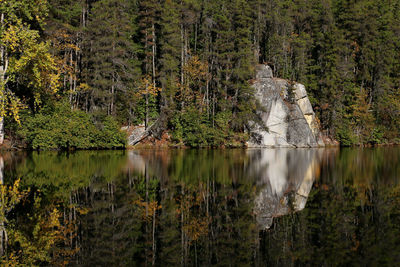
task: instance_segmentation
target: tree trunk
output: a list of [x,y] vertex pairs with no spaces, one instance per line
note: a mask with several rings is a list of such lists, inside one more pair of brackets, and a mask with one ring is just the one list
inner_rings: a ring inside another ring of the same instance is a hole
[[[1,114],[5,113],[3,109],[5,108],[4,105],[5,88],[6,82],[6,73],[8,66],[8,61],[5,47],[1,45],[0,50],[0,80],[0,91],[1,89],[0,96],[0,106],[2,110],[0,110]],[[0,116],[0,145],[3,144],[4,140],[4,120],[3,116]],[[1,16],[1,30],[3,33],[4,23],[4,13],[2,13]]]
[[70,57],[69,61],[70,69],[71,72],[69,78],[69,83],[70,101],[71,111],[73,108],[73,72],[72,74],[73,66],[73,51],[71,48],[70,53]]
[[4,222],[1,222],[0,225],[0,257],[5,255],[6,253],[8,240],[8,236],[5,227]]
[[149,86],[146,82],[146,87],[145,104],[145,129],[149,128],[148,127],[149,121],[149,107],[148,109],[149,101],[149,97],[148,86]]
[[[4,142],[4,135],[5,137],[4,128],[4,117],[0,116],[0,144],[1,146]],[[2,101],[1,99],[0,101]]]
[[194,48],[194,52],[196,55],[197,49],[197,39],[198,25],[196,21],[195,26],[195,33]]
[[148,216],[149,194],[148,186],[149,180],[149,176],[147,167],[149,166],[145,165],[145,187],[146,192],[145,197],[145,219],[146,217],[145,224],[145,233],[146,239],[145,254],[145,258],[146,262],[145,266],[148,266],[148,245],[147,247],[148,241],[148,224],[147,220]]
[[153,267],[155,265],[156,253],[156,245],[155,236],[156,220],[156,212],[157,208],[155,208],[153,212],[152,234],[152,251],[153,249],[152,258],[152,263]]
[[181,77],[180,78],[181,82],[181,86],[183,86],[184,80],[184,66],[185,62],[184,57],[184,38],[183,21],[181,24]]
[[184,227],[183,229],[184,223],[184,210],[182,205],[183,205],[181,202],[181,266],[184,266],[184,261],[185,263],[184,258]]
[[114,74],[112,80],[111,93],[111,97],[110,110],[110,114],[113,115],[114,115],[114,99],[115,89],[114,82],[115,84],[114,78]]
[[155,30],[155,26],[153,22],[152,27],[152,66],[153,84],[153,88],[157,87],[156,86],[156,74],[155,65],[156,47],[156,43]]

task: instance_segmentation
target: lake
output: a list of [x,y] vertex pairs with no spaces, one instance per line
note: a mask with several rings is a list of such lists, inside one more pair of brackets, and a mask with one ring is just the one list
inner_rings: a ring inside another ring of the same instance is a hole
[[[7,249],[22,250],[25,243],[39,251],[45,247],[50,254],[54,265],[63,262],[73,266],[149,266],[153,265],[182,266],[288,266],[315,265],[319,266],[346,265],[394,265],[400,263],[400,147],[381,147],[375,148],[282,149],[180,150],[84,151],[72,152],[4,152],[0,158],[1,175],[7,185],[20,178],[21,189],[30,189],[25,199],[7,215],[14,230],[9,232],[9,238],[17,240]],[[32,252],[31,258],[38,257],[38,262],[44,260]]]

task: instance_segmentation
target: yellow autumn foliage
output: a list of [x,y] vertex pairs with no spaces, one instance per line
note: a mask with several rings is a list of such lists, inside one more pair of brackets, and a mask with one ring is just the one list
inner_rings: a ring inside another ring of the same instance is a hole
[[19,110],[24,107],[19,99],[9,90],[7,85],[9,81],[15,81],[18,77],[18,82],[25,85],[33,91],[35,105],[38,107],[41,103],[40,99],[43,94],[55,94],[60,86],[59,81],[59,70],[57,66],[55,58],[49,52],[49,43],[41,42],[39,32],[30,28],[29,24],[23,20],[22,16],[27,17],[24,19],[34,19],[41,25],[47,15],[47,0],[28,1],[26,0],[10,0],[8,1],[2,1],[4,18],[1,26],[0,45],[4,52],[1,63],[0,96],[0,118],[9,115],[14,116],[15,121],[19,122]]
[[139,213],[140,213],[143,220],[147,222],[153,221],[152,220],[153,216],[157,210],[161,209],[162,208],[161,204],[160,206],[157,201],[151,201],[147,202],[145,201],[140,197],[134,201],[133,204],[137,207],[139,208]]
[[151,95],[156,96],[161,90],[161,88],[154,86],[154,82],[153,84],[151,77],[148,75],[146,75],[140,80],[137,93],[136,92],[135,97],[137,97],[145,95]]

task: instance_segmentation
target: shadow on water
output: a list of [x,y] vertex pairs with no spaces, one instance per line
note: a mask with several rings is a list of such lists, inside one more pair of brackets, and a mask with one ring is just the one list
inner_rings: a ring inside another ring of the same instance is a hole
[[[5,182],[21,177],[23,186],[39,190],[43,196],[42,206],[57,202],[62,208],[65,216],[74,218],[76,232],[67,245],[80,251],[73,258],[70,265],[164,265],[203,266],[216,265],[255,266],[334,265],[378,265],[399,262],[400,240],[400,148],[383,147],[370,149],[296,149],[178,150],[91,151],[69,153],[6,153],[1,158]],[[24,216],[22,208],[15,216]]]

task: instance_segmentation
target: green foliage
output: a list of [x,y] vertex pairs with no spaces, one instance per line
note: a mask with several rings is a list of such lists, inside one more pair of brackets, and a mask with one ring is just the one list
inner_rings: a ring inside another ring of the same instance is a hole
[[29,93],[23,96],[24,100],[29,100],[36,107],[40,106],[43,97],[49,95],[54,94],[59,89],[59,80],[58,69],[54,58],[49,52],[49,43],[40,39],[40,35],[48,10],[48,5],[47,0],[32,1],[30,0],[11,0],[1,2],[0,11],[1,15],[0,34],[0,99],[0,116],[2,121],[5,115],[13,115],[14,119],[19,123],[19,111],[22,105],[21,100],[18,96],[21,87],[29,89]]
[[19,131],[19,135],[24,138],[30,148],[42,150],[51,149],[83,149],[106,148],[121,148],[125,146],[126,138],[125,134],[119,130],[118,125],[112,117],[108,116],[99,122],[94,124],[92,116],[80,110],[72,110],[67,103],[58,103],[54,108],[49,107],[42,109],[40,113],[33,115],[28,114],[23,118],[21,128]]
[[[68,96],[71,109],[111,115],[122,124],[150,124],[159,118],[172,131],[176,142],[192,146],[240,145],[246,138],[245,134],[249,121],[253,121],[257,103],[249,81],[254,78],[255,64],[266,63],[273,67],[274,76],[304,83],[323,131],[342,140],[344,145],[389,142],[399,138],[400,126],[399,97],[400,71],[399,39],[400,21],[400,5],[398,1],[289,0],[236,1],[165,0],[161,1],[151,0],[134,1],[126,0],[56,0],[24,1],[9,0],[0,9],[6,16],[1,26],[1,47],[5,52],[1,64],[3,68],[0,96],[7,100],[0,103],[0,116],[10,112],[16,115],[21,108],[19,99],[37,112],[40,107],[53,104],[51,95],[56,91],[63,96]],[[93,147],[86,140],[76,147]],[[46,143],[44,135],[38,137],[38,143]],[[78,120],[85,120],[84,116],[76,114]]]
[[350,125],[341,125],[343,126],[339,126],[336,130],[336,138],[340,143],[343,146],[349,146],[357,144],[358,142],[357,136],[355,136],[352,130],[349,126]]
[[376,127],[378,128],[374,128],[371,134],[371,136],[369,142],[373,144],[377,144],[384,143],[384,131],[383,127]]
[[[90,42],[89,49],[84,60],[88,67],[85,71],[87,82],[94,91],[92,95],[97,101],[97,106],[101,107],[108,114],[117,115],[117,112],[130,107],[132,100],[127,97],[132,89],[135,81],[139,76],[139,62],[137,59],[138,46],[132,41],[132,36],[135,32],[134,24],[131,21],[131,16],[135,10],[132,1],[122,0],[101,0],[93,2],[91,12],[93,15],[88,22],[88,37],[85,41]],[[117,98],[120,105],[118,111]]]
[[207,140],[209,128],[206,124],[202,123],[202,118],[197,109],[191,108],[182,113],[176,113],[171,121],[173,132],[173,137],[175,141],[194,147],[207,146],[208,143]]
[[212,147],[229,146],[236,147],[243,146],[243,144],[246,139],[246,135],[239,135],[234,133],[230,126],[230,122],[232,121],[232,114],[228,111],[218,113],[215,118],[214,125],[212,125],[207,118],[207,114],[203,114],[194,108],[189,108],[183,113],[176,113],[171,120],[172,136],[174,142],[186,145],[192,147]]
[[[134,111],[133,123],[137,125],[142,123],[145,121],[146,115],[146,100],[144,96],[140,97],[136,104]],[[157,101],[156,97],[153,95],[149,95],[148,98],[147,108],[148,112],[149,121],[153,121],[158,118],[159,115]]]

